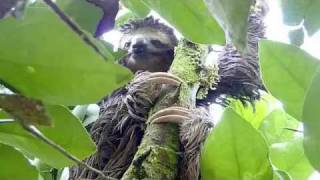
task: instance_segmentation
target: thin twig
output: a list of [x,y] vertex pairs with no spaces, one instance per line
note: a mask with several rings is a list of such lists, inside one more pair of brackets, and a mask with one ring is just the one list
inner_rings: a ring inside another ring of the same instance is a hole
[[103,172],[95,168],[94,168],[83,162],[73,155],[68,152],[62,147],[57,144],[42,134],[35,126],[27,125],[22,125],[24,128],[25,129],[36,137],[52,147],[57,150],[65,156],[71,160],[75,162],[79,165],[84,167],[90,170],[95,172],[100,175],[103,179],[110,180],[117,180],[116,178],[105,176]]
[[0,125],[3,124],[4,124],[14,123],[17,122],[11,119],[2,119],[4,120],[0,120]]
[[303,133],[303,131],[297,129],[289,128],[283,128],[283,129],[296,132],[301,133]]
[[78,34],[83,41],[91,47],[100,55],[106,60],[107,60],[107,56],[104,55],[100,50],[91,40],[86,33],[83,32],[78,26],[78,25],[73,22],[52,0],[42,0],[61,18],[62,22],[63,21],[77,34]]

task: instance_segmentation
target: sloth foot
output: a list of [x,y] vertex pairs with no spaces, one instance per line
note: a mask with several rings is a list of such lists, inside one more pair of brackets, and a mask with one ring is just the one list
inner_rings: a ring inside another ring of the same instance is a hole
[[211,130],[213,126],[213,122],[211,121],[209,116],[207,110],[200,108],[193,109],[189,109],[182,107],[174,106],[167,108],[163,109],[157,112],[150,117],[149,122],[154,123],[174,123],[179,125],[180,129],[179,135],[181,143],[183,147],[182,166],[180,176],[184,179],[189,179],[187,180],[195,179],[199,179],[200,173],[200,158],[201,148],[208,134]]
[[155,98],[159,95],[162,85],[172,85],[178,87],[183,81],[178,77],[169,73],[163,72],[153,72],[155,73],[147,72],[140,72],[136,73],[135,77],[127,87],[128,91],[129,90],[129,94],[132,94],[133,92],[144,93],[148,93],[149,96]]

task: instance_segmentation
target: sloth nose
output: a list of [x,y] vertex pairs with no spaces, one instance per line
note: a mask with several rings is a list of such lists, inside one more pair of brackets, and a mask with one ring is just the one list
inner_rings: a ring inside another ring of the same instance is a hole
[[132,47],[134,53],[137,54],[142,53],[146,51],[147,46],[144,42],[140,41],[138,42],[136,42]]

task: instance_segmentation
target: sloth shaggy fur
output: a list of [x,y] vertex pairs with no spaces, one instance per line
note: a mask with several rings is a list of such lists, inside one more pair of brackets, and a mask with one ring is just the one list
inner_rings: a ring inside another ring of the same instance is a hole
[[[95,168],[101,170],[107,175],[116,178],[121,178],[123,174],[129,166],[136,152],[144,134],[148,114],[159,94],[160,86],[153,84],[146,84],[143,78],[150,72],[138,72],[133,80],[126,86],[119,89],[114,92],[100,103],[101,111],[98,119],[91,127],[90,133],[98,148],[97,152],[85,160],[86,163]],[[213,102],[217,102],[224,105],[228,104],[229,97],[241,100],[244,104],[251,103],[260,98],[259,89],[264,89],[260,76],[258,60],[258,40],[264,37],[263,13],[260,9],[256,9],[251,12],[249,19],[248,38],[248,50],[246,54],[241,55],[232,44],[227,44],[220,53],[218,61],[219,73],[219,80],[214,89],[209,91],[206,99],[199,101],[198,104],[206,105]],[[196,118],[194,120],[181,124],[181,130],[180,134],[186,134],[179,139],[186,149],[195,150],[186,152],[181,163],[187,167],[185,170],[181,169],[180,178],[189,179],[195,179],[200,178],[199,165],[199,153],[203,142],[213,124],[201,124],[201,122],[209,122],[210,120],[203,121]],[[121,31],[126,35],[133,33],[142,28],[150,28],[167,34],[169,39],[175,46],[177,42],[172,29],[160,23],[152,18],[146,18],[145,20],[133,21],[121,27]],[[98,174],[89,170],[79,167],[73,167],[70,171],[70,180],[79,179],[99,179]],[[128,56],[120,61],[125,67]],[[172,48],[170,52],[171,61],[174,57]],[[166,66],[165,71],[167,71],[171,63],[170,61]],[[196,134],[202,132],[205,133],[196,137]],[[196,128],[190,129],[191,126]]]

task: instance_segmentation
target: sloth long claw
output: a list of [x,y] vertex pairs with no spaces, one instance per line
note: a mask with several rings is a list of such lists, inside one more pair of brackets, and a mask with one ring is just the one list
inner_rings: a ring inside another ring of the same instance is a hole
[[183,81],[180,78],[171,74],[163,72],[154,72],[156,73],[151,73],[146,81],[150,82],[165,84],[175,85],[177,86]]
[[152,123],[170,123],[181,124],[183,121],[190,120],[188,117],[179,115],[164,115],[166,116],[159,117],[153,120],[152,119]]
[[151,119],[153,119],[163,116],[172,114],[170,115],[181,115],[181,116],[185,115],[189,115],[189,113],[188,109],[182,107],[176,106],[171,106],[173,107],[166,108],[159,111],[154,114],[149,118]]
[[152,78],[145,80],[151,83],[155,83],[164,84],[174,85],[178,86],[180,83],[180,82],[173,79],[171,79],[164,77],[155,77],[157,78]]
[[182,80],[178,77],[169,73],[163,72],[155,72],[150,74],[151,78],[156,77],[166,77],[174,79],[180,82],[182,82]]
[[152,123],[173,123],[180,124],[184,121],[188,120],[192,120],[191,119],[190,111],[187,109],[182,107],[174,106],[175,107],[170,107],[159,111],[155,113],[155,114],[151,116],[149,121]]

